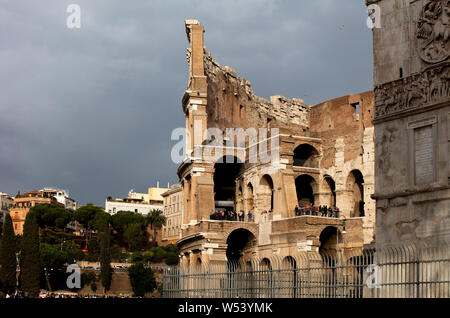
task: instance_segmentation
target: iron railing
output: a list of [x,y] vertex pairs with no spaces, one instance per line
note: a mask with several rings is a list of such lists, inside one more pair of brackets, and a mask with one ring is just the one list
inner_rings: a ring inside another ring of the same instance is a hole
[[450,296],[450,246],[430,247],[420,247],[409,245],[379,249],[365,249],[360,251],[330,252],[307,252],[288,257],[256,258],[248,261],[230,262],[224,265],[204,264],[193,267],[169,267],[164,269],[162,297],[169,298],[380,298],[441,298]]

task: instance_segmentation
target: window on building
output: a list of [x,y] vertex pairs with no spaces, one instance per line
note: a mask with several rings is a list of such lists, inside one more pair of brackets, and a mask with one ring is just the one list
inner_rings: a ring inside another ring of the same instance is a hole
[[359,120],[360,108],[360,104],[359,102],[357,103],[353,103],[352,106],[355,110],[355,119],[358,120]]

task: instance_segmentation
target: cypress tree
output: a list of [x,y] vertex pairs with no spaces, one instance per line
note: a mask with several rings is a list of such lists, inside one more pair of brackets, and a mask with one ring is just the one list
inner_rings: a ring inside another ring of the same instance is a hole
[[15,236],[11,217],[8,212],[4,217],[4,221],[2,235],[0,242],[0,280],[2,288],[5,293],[13,293],[15,289],[17,281],[16,278],[16,269],[17,263],[16,259],[16,255]]
[[24,292],[28,293],[29,297],[36,297],[39,295],[40,287],[40,265],[39,242],[39,237],[38,226],[34,212],[28,212],[24,225],[22,244],[21,282]]
[[103,285],[105,294],[107,290],[109,290],[111,284],[111,280],[112,272],[110,264],[111,260],[110,249],[111,238],[110,236],[109,229],[107,229],[101,234],[100,251],[100,268],[101,272],[100,272],[102,287]]

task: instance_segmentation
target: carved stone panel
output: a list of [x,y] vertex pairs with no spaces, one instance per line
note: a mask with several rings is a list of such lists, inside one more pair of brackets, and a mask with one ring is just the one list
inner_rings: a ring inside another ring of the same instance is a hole
[[438,63],[447,59],[450,55],[450,1],[446,0],[427,0],[418,19],[416,29],[416,46],[420,57],[427,63]]
[[450,63],[446,62],[430,68],[421,73],[413,75],[407,78],[402,79],[375,87],[375,119],[377,119],[420,108],[424,108],[428,106],[450,100]]

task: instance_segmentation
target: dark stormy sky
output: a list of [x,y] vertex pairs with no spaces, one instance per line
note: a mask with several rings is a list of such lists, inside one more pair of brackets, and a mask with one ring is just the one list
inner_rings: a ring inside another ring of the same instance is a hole
[[[184,126],[181,98],[187,85],[188,68],[185,55],[188,44],[183,21],[188,18],[198,19],[205,27],[205,46],[222,65],[230,65],[242,76],[251,81],[256,94],[263,97],[280,94],[290,98],[299,97],[312,105],[331,98],[372,89],[372,32],[367,28],[364,1],[360,0],[146,0],[0,0],[0,192],[16,193],[48,186],[66,188],[80,204],[93,203],[103,206],[106,196],[123,197],[132,188],[141,192],[160,181],[162,185],[177,182],[176,165],[170,160],[170,150],[175,143],[170,140],[172,129]],[[66,25],[66,8],[71,2],[81,6],[81,29],[68,29]]]

